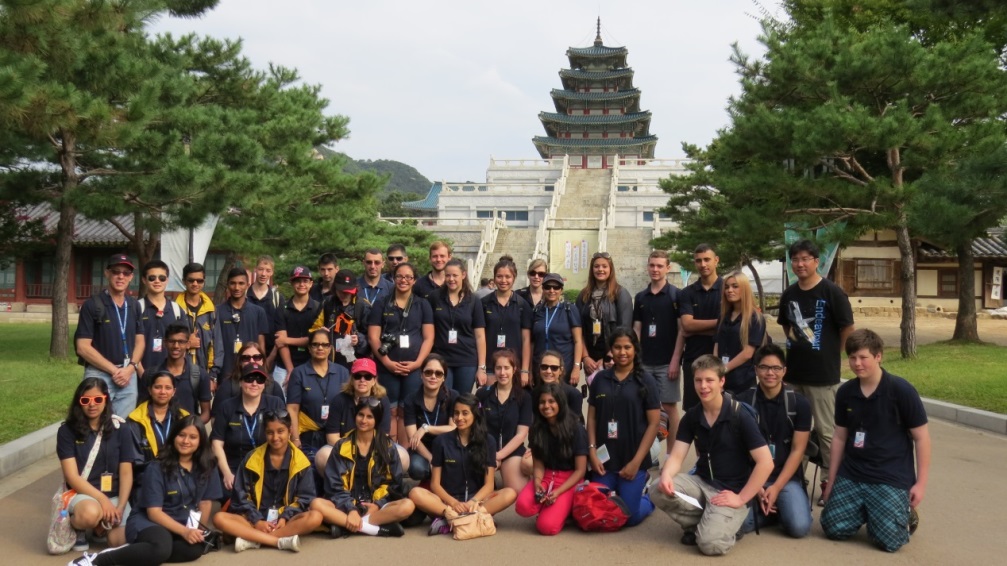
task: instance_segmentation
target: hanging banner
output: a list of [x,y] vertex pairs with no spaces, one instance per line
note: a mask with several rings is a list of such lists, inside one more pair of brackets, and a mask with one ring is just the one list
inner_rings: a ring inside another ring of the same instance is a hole
[[[182,271],[185,265],[189,263],[189,248],[190,230],[186,228],[178,228],[169,232],[162,233],[161,239],[160,258],[168,265],[170,276],[166,290],[170,292],[183,292],[185,288],[182,278]],[[218,219],[215,214],[207,217],[203,224],[192,230],[192,240],[193,262],[204,263]]]

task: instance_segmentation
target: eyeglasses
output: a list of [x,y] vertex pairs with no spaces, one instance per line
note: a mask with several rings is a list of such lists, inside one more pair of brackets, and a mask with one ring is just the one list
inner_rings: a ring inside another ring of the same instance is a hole
[[264,375],[257,373],[241,377],[244,383],[250,383],[265,384],[268,378]]
[[246,362],[250,362],[254,361],[259,362],[263,360],[264,356],[261,354],[242,354],[239,358],[241,362],[245,363]]
[[430,377],[443,378],[446,373],[440,370],[429,369],[425,369],[422,373],[424,377]]
[[188,340],[173,339],[169,339],[164,342],[169,346],[174,345],[183,345],[188,343]]
[[380,260],[365,260],[365,265],[381,265],[382,261]]
[[607,252],[595,252],[597,253],[593,254],[592,259],[597,259],[601,258],[606,259],[611,259],[611,255]]
[[357,402],[357,405],[361,405],[365,404],[370,407],[376,407],[381,404],[381,399],[376,397],[370,396],[360,398]]
[[93,396],[82,396],[78,399],[81,406],[87,406],[92,404],[96,405],[100,405],[104,404],[107,396],[105,395],[95,395]]
[[559,372],[562,366],[558,365],[542,364],[539,367],[541,372],[542,371]]
[[206,279],[200,278],[188,278],[187,277],[186,282],[187,283],[193,284],[191,283],[199,284],[203,284],[205,280]]
[[118,269],[113,270],[109,270],[109,273],[113,276],[130,276],[133,274],[133,270]]
[[311,342],[313,343],[310,343],[310,347],[315,348],[326,349],[330,347],[332,343],[330,343]]
[[358,380],[371,381],[376,377],[368,373],[357,373],[352,376],[354,380]]
[[167,276],[163,275],[148,275],[145,279],[149,282],[153,282],[158,281],[163,282],[167,281]]
[[388,256],[388,260],[392,262],[400,262],[406,259],[402,256]]
[[756,366],[756,369],[761,372],[769,372],[778,373],[782,372],[786,367],[777,365],[772,366],[763,364],[759,364],[761,365]]
[[412,281],[416,278],[415,277],[411,275],[395,275],[394,278],[397,281]]
[[543,278],[549,273],[542,271],[530,271],[526,274],[530,277],[536,277]]
[[811,256],[800,256],[798,257],[791,257],[791,264],[804,264],[813,263],[819,259]]
[[553,286],[543,286],[544,291],[561,291],[563,287]]

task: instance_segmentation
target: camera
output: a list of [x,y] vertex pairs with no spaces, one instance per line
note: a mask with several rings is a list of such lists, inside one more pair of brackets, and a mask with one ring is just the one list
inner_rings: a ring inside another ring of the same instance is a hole
[[387,356],[390,349],[394,347],[396,339],[395,335],[388,333],[386,333],[381,335],[380,339],[381,345],[378,350],[378,354]]

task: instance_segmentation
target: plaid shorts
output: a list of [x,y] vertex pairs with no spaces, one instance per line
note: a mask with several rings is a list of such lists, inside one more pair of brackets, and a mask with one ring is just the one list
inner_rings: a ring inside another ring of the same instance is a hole
[[891,485],[862,483],[838,476],[825,507],[821,513],[820,522],[827,537],[834,540],[842,540],[851,537],[866,523],[868,536],[880,548],[889,552],[894,552],[909,541],[908,527],[910,510],[908,491]]

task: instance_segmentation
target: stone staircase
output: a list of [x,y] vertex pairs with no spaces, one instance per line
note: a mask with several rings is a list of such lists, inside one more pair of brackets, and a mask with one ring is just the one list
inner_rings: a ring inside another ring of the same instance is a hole
[[[535,246],[536,228],[504,228],[499,231],[494,249],[487,259],[486,264],[480,277],[487,278],[493,278],[493,267],[503,255],[511,255],[518,269],[516,287],[522,287],[527,285],[526,276],[527,267],[531,261]],[[477,278],[471,277],[473,285],[479,283]]]
[[640,228],[615,228],[608,230],[607,239],[607,249],[612,254],[616,267],[619,283],[633,295],[640,291],[649,284],[649,276],[647,270],[647,265],[651,248],[649,243],[652,236],[652,230]]
[[569,169],[565,193],[563,195],[556,213],[556,228],[587,228],[583,225],[577,226],[578,221],[573,219],[600,219],[608,204],[609,193],[612,180],[612,170],[584,169]]

